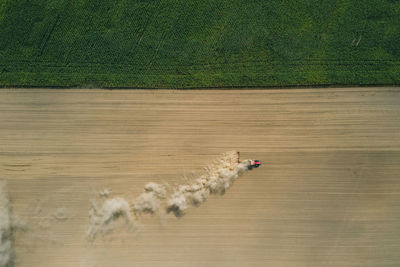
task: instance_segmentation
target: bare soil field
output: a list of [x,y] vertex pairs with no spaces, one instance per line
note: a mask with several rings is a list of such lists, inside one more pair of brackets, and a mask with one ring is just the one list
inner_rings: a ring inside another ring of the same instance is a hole
[[[8,262],[10,266],[92,267],[129,266],[400,266],[400,88],[327,88],[322,89],[264,90],[102,90],[0,89],[0,179],[6,182],[3,188],[9,201],[13,233],[10,251],[16,257]],[[221,153],[240,149],[241,158],[259,159],[262,167],[242,174],[223,195],[212,195],[202,205],[189,207],[185,215],[177,218],[171,213],[160,212],[154,215],[143,214],[132,229],[115,215],[117,224],[114,230],[91,240],[87,237],[90,224],[89,213],[94,201],[101,202],[108,198],[119,197],[132,204],[148,182],[164,183],[173,187],[194,171],[198,172]]]

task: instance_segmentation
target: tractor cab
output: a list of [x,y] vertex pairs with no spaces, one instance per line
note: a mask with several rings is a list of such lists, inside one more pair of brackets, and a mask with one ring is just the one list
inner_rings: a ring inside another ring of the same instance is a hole
[[254,168],[258,168],[261,164],[262,163],[258,160],[249,160],[249,162],[248,169],[251,170]]

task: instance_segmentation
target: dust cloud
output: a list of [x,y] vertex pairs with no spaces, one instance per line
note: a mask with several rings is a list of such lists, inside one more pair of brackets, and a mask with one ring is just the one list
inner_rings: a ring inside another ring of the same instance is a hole
[[176,188],[174,190],[173,194],[167,199],[167,213],[172,212],[177,217],[183,216],[187,208],[191,205],[197,206],[206,201],[210,194],[218,194],[222,195],[232,184],[236,178],[248,170],[249,161],[247,160],[239,163],[237,153],[235,151],[224,154],[206,167],[204,173],[199,176],[198,178],[189,180],[187,184],[180,185]]
[[103,205],[99,209],[97,202],[93,199],[91,208],[89,212],[90,222],[90,226],[87,233],[90,240],[94,240],[98,233],[106,234],[114,229],[116,225],[116,223],[120,218],[124,219],[125,223],[130,226],[132,225],[132,219],[130,211],[130,207],[127,201],[120,197],[115,197],[104,201]]
[[145,192],[140,195],[135,201],[133,206],[134,214],[137,215],[145,214],[147,213],[154,214],[159,210],[160,204],[160,200],[165,199],[166,195],[166,190],[164,186],[153,182],[149,182],[151,183],[146,184],[144,188]]
[[[144,192],[140,195],[129,205],[128,201],[120,197],[109,198],[104,201],[100,208],[94,199],[89,213],[90,225],[88,232],[89,240],[94,240],[99,233],[105,234],[113,230],[121,219],[124,220],[126,225],[135,225],[135,222],[139,220],[141,215],[148,214],[154,215],[160,212],[172,213],[177,217],[182,217],[190,206],[198,206],[209,198],[210,195],[215,194],[223,195],[238,177],[248,170],[249,160],[239,161],[237,151],[231,151],[224,154],[209,164],[199,174],[189,178],[185,177],[185,183],[172,187],[152,182],[147,183],[144,188]],[[103,197],[108,197],[108,194],[99,193]]]
[[13,235],[12,237],[13,229],[13,222],[9,200],[7,195],[4,189],[5,187],[5,182],[0,181],[0,267],[5,267],[14,266],[13,259],[14,259],[13,240]]

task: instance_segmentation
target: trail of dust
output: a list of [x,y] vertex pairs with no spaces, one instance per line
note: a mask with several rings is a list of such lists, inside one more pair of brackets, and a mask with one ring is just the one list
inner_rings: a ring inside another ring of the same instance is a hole
[[8,197],[4,189],[5,183],[0,181],[0,267],[14,266],[14,255],[12,229],[13,222],[11,214],[11,211],[9,202]]
[[[238,154],[235,150],[224,154],[219,158],[208,165],[196,178],[186,179],[186,183],[177,186],[168,194],[166,186],[151,182],[145,185],[143,193],[133,201],[132,210],[125,199],[118,197],[105,200],[101,208],[98,207],[96,201],[92,201],[92,206],[89,212],[90,222],[90,226],[88,232],[89,239],[93,241],[99,232],[105,234],[114,228],[117,221],[123,216],[127,225],[134,225],[141,215],[146,214],[155,214],[164,209],[168,213],[172,213],[177,217],[183,216],[190,205],[197,206],[206,201],[211,194],[219,194],[223,195],[227,189],[231,186],[235,179],[248,170],[249,160],[238,162]],[[103,198],[109,195],[100,193]]]
[[133,207],[134,213],[135,215],[139,215],[148,213],[152,214],[156,213],[159,209],[160,205],[160,200],[165,199],[166,195],[166,191],[165,187],[159,184],[153,182],[149,182],[151,183],[146,184],[144,190],[146,191],[140,195],[135,201]]
[[188,184],[178,186],[174,191],[174,193],[167,199],[167,212],[173,212],[176,217],[179,217],[183,215],[190,204],[197,206],[206,201],[210,194],[224,194],[226,190],[230,187],[236,178],[248,170],[249,161],[248,160],[238,163],[237,152],[234,151],[223,154],[221,157],[210,164],[205,168],[205,172],[196,179],[188,182]]
[[132,226],[132,218],[130,212],[130,208],[128,203],[124,198],[116,197],[111,199],[107,199],[103,204],[101,208],[98,207],[96,201],[92,201],[92,206],[89,212],[90,222],[90,226],[88,232],[88,236],[90,240],[94,240],[96,236],[99,232],[105,234],[111,231],[115,228],[117,224],[120,219],[124,220],[126,225]]

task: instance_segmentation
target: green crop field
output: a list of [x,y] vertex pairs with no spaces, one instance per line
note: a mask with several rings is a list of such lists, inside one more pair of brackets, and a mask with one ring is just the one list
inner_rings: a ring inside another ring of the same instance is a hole
[[400,1],[392,0],[220,0],[115,0],[111,1],[91,0],[0,0],[0,86],[51,86],[174,88],[251,86],[334,85],[355,85],[400,84]]

